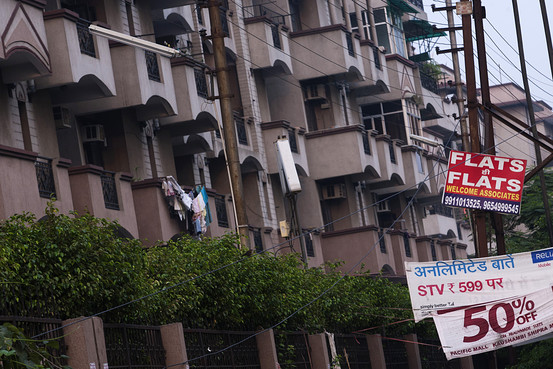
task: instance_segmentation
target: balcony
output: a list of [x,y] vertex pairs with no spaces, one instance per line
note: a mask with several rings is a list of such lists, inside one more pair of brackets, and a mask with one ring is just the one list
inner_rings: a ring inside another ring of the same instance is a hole
[[379,193],[387,193],[400,190],[399,187],[405,185],[405,170],[403,161],[403,157],[401,154],[401,140],[393,140],[387,135],[376,135],[374,138],[376,142],[376,154],[375,154],[379,161],[380,173],[380,178],[370,181],[374,189],[384,189],[387,191],[379,191]]
[[104,171],[102,168],[92,165],[69,168],[69,176],[72,193],[72,197],[75,210],[79,213],[87,212],[96,217],[113,219],[117,219],[120,225],[128,231],[134,238],[139,236],[131,186],[131,177],[127,174]]
[[398,275],[405,275],[405,269],[404,262],[407,261],[409,262],[418,261],[418,249],[417,251],[414,235],[409,234],[408,232],[397,230],[390,230],[387,232],[390,236],[391,249],[392,247],[396,267],[395,270]]
[[427,235],[441,235],[445,237],[458,237],[457,232],[457,223],[453,213],[453,208],[447,207],[441,204],[440,199],[437,199],[438,201],[434,203],[425,205],[426,211],[426,217],[422,219],[423,226]]
[[131,183],[131,187],[140,239],[147,240],[148,245],[152,245],[159,240],[167,241],[183,230],[182,224],[177,218],[171,217],[168,204],[162,190],[162,179],[149,179]]
[[67,168],[70,163],[65,160],[53,160],[49,158],[39,157],[36,153],[0,145],[0,172],[7,174],[0,178],[0,219],[4,219],[14,214],[26,211],[36,214],[39,219],[43,213],[50,198],[56,198],[56,207],[62,212],[66,213],[73,209],[72,197],[67,195],[71,193]]
[[173,115],[178,112],[170,58],[149,52],[139,48],[122,44],[117,42],[109,41],[113,72],[117,95],[109,97],[71,104],[69,106],[76,115],[88,114],[131,107],[135,108],[138,120],[145,120]]
[[374,150],[377,146],[375,139],[372,135],[368,135],[363,126],[359,125],[352,125],[310,132],[305,134],[307,154],[311,176],[314,180],[355,174],[362,174],[364,178],[360,179],[373,179],[381,176],[381,166],[378,159],[378,155]]
[[298,80],[302,80],[333,75],[351,73],[354,80],[362,77],[365,73],[362,59],[360,55],[360,50],[359,35],[356,33],[352,35],[343,25],[334,25],[290,33],[290,48],[292,55],[296,56],[293,63],[294,74]]
[[36,80],[37,89],[51,89],[50,93],[54,104],[60,104],[76,102],[112,96],[116,93],[115,82],[110,51],[107,38],[95,37],[88,30],[89,22],[78,18],[77,13],[64,9],[46,12],[44,16],[45,24],[52,64],[52,74]]
[[209,88],[206,72],[208,67],[189,58],[183,57],[181,58],[175,58],[171,60],[171,66],[175,89],[175,93],[178,112],[177,114],[160,120],[161,126],[169,128],[173,135],[187,135],[215,130],[218,128],[215,116],[222,116],[215,110],[219,110],[219,103],[207,99],[211,92]]
[[[277,14],[273,15],[263,8],[263,6],[244,8],[246,31],[253,36],[248,38],[251,53],[250,57],[253,69],[268,69],[274,73],[279,73],[292,74],[292,60],[290,56],[290,49],[288,31],[287,27],[282,23],[281,16]],[[249,10],[253,14],[246,14]],[[265,15],[256,15],[257,13]]]
[[[371,40],[362,40],[360,43],[361,52],[365,73],[364,80],[351,83],[350,86],[353,94],[357,99],[364,98],[370,98],[372,96],[389,92],[388,84],[389,86],[388,68],[383,65],[384,55]],[[359,103],[370,103],[375,102],[370,100],[365,101],[361,100],[358,100]]]
[[2,42],[0,46],[0,67],[3,83],[12,83],[29,80],[47,75],[51,72],[52,67],[50,59],[51,51],[48,50],[48,43],[44,23],[43,14],[45,2],[29,1],[24,2],[12,0],[5,0],[0,2],[0,12],[3,20],[0,24],[0,32],[2,36]]
[[[385,232],[378,227],[370,225],[366,226],[322,233],[321,244],[324,260],[328,262],[344,261],[344,263],[339,267],[340,271],[347,272],[360,261],[365,265],[365,272],[368,268],[372,274],[378,273],[383,269],[389,270],[391,267],[396,274],[398,269],[396,264],[395,249],[392,245],[391,235]],[[359,269],[352,272],[359,272]]]
[[412,192],[416,192],[419,187],[423,186],[421,191],[425,191],[426,193],[430,193],[428,178],[429,175],[428,162],[424,156],[424,151],[420,148],[416,146],[402,146],[400,151],[403,158],[405,177],[405,190]]
[[[418,77],[418,69],[416,63],[397,54],[386,55],[386,64],[388,71],[389,85],[394,86],[418,86],[418,83],[415,83],[415,76]],[[392,90],[389,100],[404,98],[402,90],[396,89],[398,90]],[[413,93],[423,93],[420,91],[410,91]]]
[[306,175],[310,176],[306,151],[305,136],[305,131],[301,128],[294,128],[288,121],[280,120],[282,121],[266,122],[261,124],[264,142],[266,149],[266,154],[268,166],[267,170],[271,174],[278,173],[278,167],[275,143],[279,137],[286,137],[288,138],[295,164],[303,169]]

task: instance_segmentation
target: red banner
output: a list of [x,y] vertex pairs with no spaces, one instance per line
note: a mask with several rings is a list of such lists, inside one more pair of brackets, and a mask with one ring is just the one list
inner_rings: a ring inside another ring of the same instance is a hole
[[446,185],[441,203],[448,206],[479,209],[509,214],[519,214],[526,166],[526,160],[495,156],[476,153],[469,153],[451,150],[450,154]]

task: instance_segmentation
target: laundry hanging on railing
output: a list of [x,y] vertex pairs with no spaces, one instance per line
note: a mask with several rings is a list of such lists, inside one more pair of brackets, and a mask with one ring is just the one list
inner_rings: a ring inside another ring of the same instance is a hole
[[187,230],[193,235],[199,235],[205,233],[209,225],[212,221],[211,213],[209,207],[207,193],[204,186],[197,186],[191,191],[186,193],[172,176],[168,176],[163,180],[162,189],[167,200],[169,207],[178,215],[180,220],[185,222]]

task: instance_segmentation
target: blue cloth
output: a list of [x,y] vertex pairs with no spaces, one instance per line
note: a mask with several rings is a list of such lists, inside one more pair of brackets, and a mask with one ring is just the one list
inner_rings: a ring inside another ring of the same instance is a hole
[[206,208],[206,214],[205,218],[206,226],[210,226],[208,225],[212,222],[212,218],[209,205],[209,199],[206,191],[204,186],[201,186],[201,188],[199,192],[202,194]]

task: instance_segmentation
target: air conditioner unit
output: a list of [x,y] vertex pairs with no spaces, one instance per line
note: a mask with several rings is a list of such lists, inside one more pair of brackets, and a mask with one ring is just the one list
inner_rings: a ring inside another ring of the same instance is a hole
[[55,124],[57,129],[71,128],[73,120],[73,117],[70,110],[64,107],[58,106],[57,106],[53,108],[53,113]]
[[332,185],[325,185],[323,188],[323,199],[326,200],[344,198],[346,198],[346,189],[345,184],[334,184]]
[[307,86],[306,94],[306,100],[318,100],[322,99],[326,100],[326,96],[325,85],[323,84],[313,84]]
[[89,125],[83,126],[83,130],[82,139],[83,142],[105,142],[104,126],[98,124],[96,125]]

